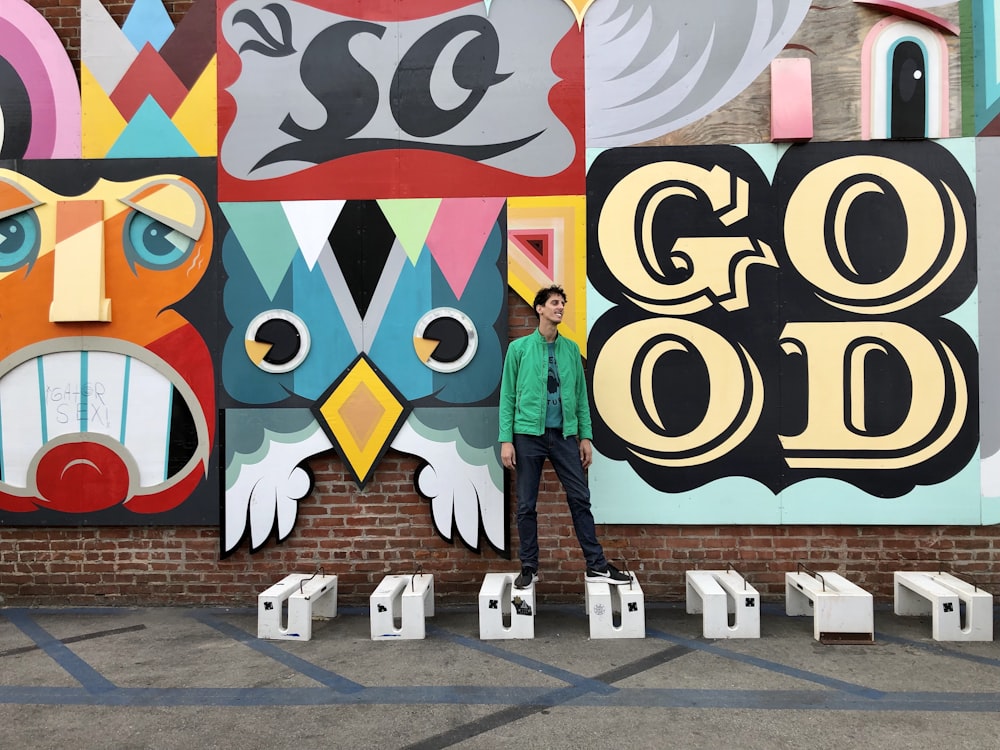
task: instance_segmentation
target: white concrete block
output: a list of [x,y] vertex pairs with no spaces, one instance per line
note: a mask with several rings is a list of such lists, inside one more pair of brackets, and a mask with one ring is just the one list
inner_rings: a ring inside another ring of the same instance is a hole
[[479,608],[480,638],[484,640],[495,639],[534,639],[535,590],[534,583],[526,589],[517,589],[512,586],[518,573],[487,573],[484,578],[479,594]]
[[993,641],[993,599],[992,595],[951,574],[939,572],[896,571],[894,575],[894,613],[901,616],[930,615],[932,619],[932,638],[938,641]]
[[843,640],[874,642],[873,605],[873,596],[837,573],[824,571],[811,575],[802,572],[786,573],[786,614],[790,616],[803,615],[812,615],[814,619],[814,639],[829,641]]
[[760,638],[760,594],[736,571],[730,570],[695,570],[686,572],[686,611],[690,614],[702,613],[704,637],[713,639],[736,638]]
[[589,620],[590,639],[633,638],[645,638],[644,596],[634,573],[628,572],[632,579],[632,584],[614,585],[603,582],[595,582],[585,581],[585,605]]
[[[310,640],[312,633],[312,619],[317,618],[332,618],[337,616],[337,579],[336,575],[308,574],[290,574],[258,595],[258,638],[285,640]],[[287,613],[287,623],[283,625],[283,613]]]
[[434,616],[434,597],[433,576],[429,574],[418,574],[414,575],[386,575],[370,597],[370,622],[371,640],[425,639],[426,630],[426,617]]

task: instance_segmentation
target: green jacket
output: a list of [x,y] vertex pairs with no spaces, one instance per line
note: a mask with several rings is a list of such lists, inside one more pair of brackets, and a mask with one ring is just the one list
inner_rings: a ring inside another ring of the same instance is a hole
[[[533,333],[515,340],[509,346],[504,363],[500,392],[499,421],[499,442],[512,442],[514,433],[538,436],[544,434],[548,376],[548,343],[536,328]],[[560,377],[564,435],[592,439],[592,425],[585,377],[578,344],[558,334],[555,340],[555,353]]]

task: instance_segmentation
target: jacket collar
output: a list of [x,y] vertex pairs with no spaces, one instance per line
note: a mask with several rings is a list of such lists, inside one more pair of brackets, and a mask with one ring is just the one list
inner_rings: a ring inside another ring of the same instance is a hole
[[[536,340],[546,345],[550,344],[541,333],[537,326],[532,335],[534,336]],[[557,330],[555,339],[550,343],[555,343],[561,337],[559,332]]]

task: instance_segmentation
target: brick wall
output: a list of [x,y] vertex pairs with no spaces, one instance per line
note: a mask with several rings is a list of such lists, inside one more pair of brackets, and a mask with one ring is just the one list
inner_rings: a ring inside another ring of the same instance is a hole
[[[0,528],[0,597],[6,605],[59,604],[202,604],[253,605],[257,594],[287,572],[316,570],[337,574],[343,604],[363,604],[385,572],[411,572],[417,564],[436,577],[436,591],[440,604],[473,604],[484,572],[516,569],[516,536],[512,541],[515,561],[507,561],[488,548],[480,556],[435,535],[426,502],[413,491],[412,479],[418,459],[390,451],[363,492],[358,490],[336,457],[314,461],[315,493],[299,504],[299,521],[290,539],[279,545],[271,542],[253,556],[244,548],[220,562],[218,528]],[[625,559],[639,574],[648,601],[681,600],[684,594],[683,573],[687,568],[733,565],[752,581],[767,599],[783,597],[783,574],[801,562],[813,569],[837,569],[884,600],[892,597],[892,569],[922,564],[950,569],[1000,593],[1000,531],[997,527],[685,526],[598,526],[599,535],[611,560]],[[542,601],[580,602],[583,564],[557,480],[549,469],[543,478],[539,502],[542,578],[537,587]],[[78,66],[79,47],[78,0],[31,0],[56,28]],[[511,336],[527,333],[536,323],[531,308],[513,294],[509,295]],[[173,18],[178,21],[191,2],[167,3]],[[107,4],[120,23],[130,4]]]

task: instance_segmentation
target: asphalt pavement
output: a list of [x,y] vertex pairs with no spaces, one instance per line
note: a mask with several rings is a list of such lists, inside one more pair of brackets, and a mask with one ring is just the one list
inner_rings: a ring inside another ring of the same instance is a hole
[[591,640],[581,596],[580,606],[537,604],[534,639],[480,640],[477,608],[438,608],[423,640],[371,641],[368,608],[341,609],[336,618],[314,622],[311,641],[258,640],[256,609],[118,608],[0,608],[0,748],[159,748],[411,748],[739,748],[747,750],[877,748],[1000,748],[1000,646],[995,642],[934,642],[928,617],[900,617],[884,606],[875,608],[876,640],[868,645],[825,645],[814,640],[811,617],[787,617],[781,604],[763,605],[760,639],[703,639],[701,616],[686,614],[683,604],[646,604],[646,638]]

